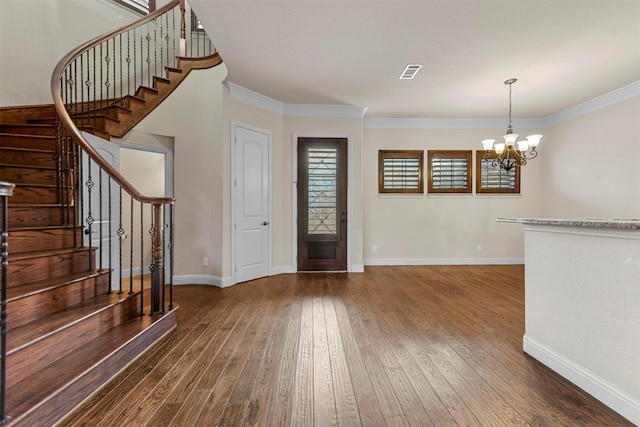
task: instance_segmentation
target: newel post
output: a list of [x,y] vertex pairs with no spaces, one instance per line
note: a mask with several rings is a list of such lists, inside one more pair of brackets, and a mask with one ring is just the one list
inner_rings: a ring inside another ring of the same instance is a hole
[[151,314],[159,313],[164,311],[164,304],[163,300],[164,290],[164,279],[163,256],[164,239],[163,218],[163,204],[153,204],[152,250],[151,277]]

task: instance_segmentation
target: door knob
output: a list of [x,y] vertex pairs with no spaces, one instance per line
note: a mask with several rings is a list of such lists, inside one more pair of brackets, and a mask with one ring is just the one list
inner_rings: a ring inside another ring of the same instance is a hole
[[261,225],[265,226],[269,224],[267,221],[264,221]]

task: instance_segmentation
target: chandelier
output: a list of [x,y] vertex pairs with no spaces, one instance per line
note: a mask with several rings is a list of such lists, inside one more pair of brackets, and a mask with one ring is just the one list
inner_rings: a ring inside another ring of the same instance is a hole
[[[517,141],[519,134],[514,134],[511,121],[512,106],[511,95],[511,85],[517,81],[516,77],[505,81],[504,84],[509,86],[509,123],[504,136],[504,142],[498,142],[494,139],[488,139],[482,140],[482,144],[485,151],[484,160],[493,160],[492,166],[497,166],[508,171],[515,167],[523,166],[527,164],[527,160],[535,158],[538,154],[536,148],[539,144],[542,135],[539,134],[529,135],[526,140]],[[496,154],[491,153],[492,148]]]

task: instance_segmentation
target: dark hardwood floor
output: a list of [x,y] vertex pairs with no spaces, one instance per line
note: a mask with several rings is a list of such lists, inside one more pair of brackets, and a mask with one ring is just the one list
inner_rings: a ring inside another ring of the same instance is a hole
[[179,286],[173,291],[178,305],[178,329],[168,340],[140,358],[59,424],[67,426],[220,426],[241,425],[278,426],[388,426],[494,426],[517,425],[548,426],[628,426],[633,425],[521,351],[524,328],[524,272],[522,266],[401,266],[397,267],[367,267],[364,274],[314,274],[280,275],[222,289],[205,286]]

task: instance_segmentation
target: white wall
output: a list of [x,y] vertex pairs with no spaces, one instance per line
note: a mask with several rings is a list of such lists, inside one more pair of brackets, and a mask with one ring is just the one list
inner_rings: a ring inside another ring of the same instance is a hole
[[[501,136],[505,129],[398,129],[364,128],[364,251],[366,264],[383,264],[498,263],[521,262],[524,255],[524,243],[522,230],[496,223],[496,217],[535,217],[540,215],[541,184],[541,162],[537,159],[532,160],[521,171],[521,195],[453,194],[427,195],[426,166],[428,150],[474,150],[476,156],[482,139]],[[425,172],[425,195],[378,195],[378,149],[399,149],[424,150]],[[522,130],[522,134],[532,134],[534,130]],[[547,141],[545,135],[541,149],[545,148]],[[377,245],[377,252],[372,252],[372,245]],[[477,252],[477,245],[481,245],[483,251]],[[475,188],[475,157],[473,175]]]
[[89,40],[125,25],[140,17],[110,1],[64,0],[1,0],[0,5],[0,74],[2,81],[0,88],[0,106],[52,104],[50,85],[52,72],[61,58],[74,48]]
[[545,139],[541,145],[540,154],[543,166],[543,182],[544,194],[540,201],[542,208],[542,215],[546,217],[615,218],[640,218],[640,97],[635,97],[589,114],[555,125],[545,129]]

